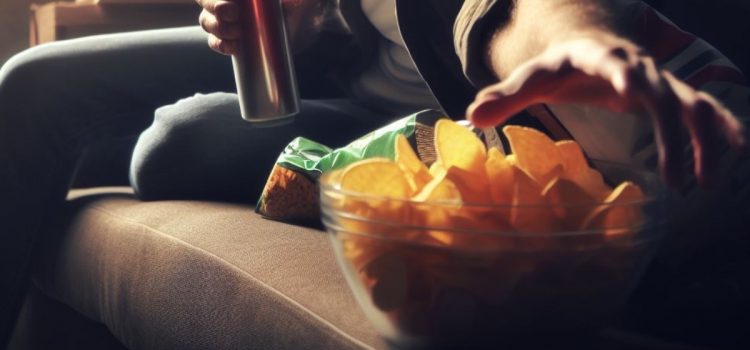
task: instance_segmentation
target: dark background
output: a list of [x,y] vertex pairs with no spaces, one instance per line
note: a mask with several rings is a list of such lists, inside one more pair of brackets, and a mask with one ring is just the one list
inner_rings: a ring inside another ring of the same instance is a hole
[[29,21],[28,10],[29,4],[28,0],[0,0],[0,66],[14,53],[19,51],[28,45],[29,37],[28,31]]
[[[733,60],[747,75],[750,70],[750,0],[645,0],[685,29],[702,37],[718,48]],[[28,28],[29,22],[28,7],[32,2],[39,3],[49,2],[52,0],[0,0],[0,66],[10,56],[28,46]]]
[[748,75],[750,71],[750,0],[648,0],[646,1],[684,29],[697,35],[712,44],[726,55]]

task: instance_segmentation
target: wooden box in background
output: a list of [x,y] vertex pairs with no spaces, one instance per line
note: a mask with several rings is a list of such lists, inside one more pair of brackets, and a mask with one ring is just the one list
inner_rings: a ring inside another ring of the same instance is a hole
[[57,2],[31,6],[30,42],[32,46],[48,42],[91,35],[119,32],[193,25],[197,24],[200,7],[192,0],[83,0],[75,2]]

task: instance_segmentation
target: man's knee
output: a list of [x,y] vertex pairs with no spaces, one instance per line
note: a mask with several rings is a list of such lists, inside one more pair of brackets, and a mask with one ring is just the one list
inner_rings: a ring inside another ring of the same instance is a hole
[[239,108],[235,94],[215,93],[206,95],[198,95],[181,100],[174,104],[157,109],[153,124],[140,135],[132,157],[130,171],[130,181],[137,194],[144,200],[152,200],[170,198],[214,198],[222,196],[223,186],[234,180],[226,168],[230,163],[248,153],[237,147],[232,147],[233,141],[245,126],[240,116]]
[[153,124],[141,134],[131,162],[130,175],[131,184],[142,199],[151,200],[174,198],[195,198],[253,200],[257,197],[278,155],[294,137],[303,136],[321,142],[336,146],[374,128],[369,123],[359,122],[354,114],[361,110],[338,108],[333,104],[303,102],[300,112],[292,123],[269,128],[258,128],[242,119],[236,94],[216,93],[207,95],[197,95],[157,110]]

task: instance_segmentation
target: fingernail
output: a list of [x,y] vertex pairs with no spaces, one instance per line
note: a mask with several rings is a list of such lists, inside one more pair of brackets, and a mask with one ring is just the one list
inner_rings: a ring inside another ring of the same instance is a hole
[[482,128],[483,127],[489,127],[494,125],[489,121],[491,118],[489,112],[486,110],[484,110],[487,106],[486,102],[491,102],[483,99],[482,101],[472,103],[467,110],[466,117],[474,126]]

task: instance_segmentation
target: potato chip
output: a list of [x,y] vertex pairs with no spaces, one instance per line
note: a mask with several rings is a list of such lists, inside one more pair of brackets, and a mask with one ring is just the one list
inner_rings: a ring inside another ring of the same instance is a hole
[[[490,232],[507,232],[512,230],[509,220],[510,214],[510,207],[503,206],[497,207],[475,206],[464,206],[461,210],[457,212],[452,219],[453,227],[459,227],[463,229],[487,233]],[[487,238],[485,241],[489,242],[497,238],[484,235],[465,235],[471,242],[477,242]],[[474,243],[474,248],[481,248],[481,247]],[[472,244],[468,244],[470,247]]]
[[433,178],[441,176],[441,173],[445,172],[447,170],[439,160],[436,160],[429,168],[429,173]]
[[[422,191],[412,198],[413,202],[429,202],[430,204],[423,206],[417,203],[414,203],[415,210],[422,218],[420,225],[427,227],[450,227],[450,219],[460,207],[462,202],[461,195],[456,185],[446,177],[447,173],[443,172],[440,176],[433,178],[422,190]],[[441,244],[446,245],[451,244],[453,239],[451,235],[443,232],[428,232],[428,239],[434,239]]]
[[372,195],[400,199],[405,199],[409,197],[410,188],[402,170],[397,164],[387,159],[381,158],[372,158],[357,162],[346,167],[341,175],[341,187],[343,190]]
[[553,172],[560,171],[555,168],[562,166],[559,153],[555,144],[551,139],[541,132],[531,128],[518,126],[505,126],[503,130],[508,140],[519,167],[525,171],[540,185],[544,185],[554,177]]
[[[477,187],[467,191],[466,185],[458,185],[449,179],[451,175],[464,183],[469,180],[470,173],[457,168],[452,168],[443,173],[424,188],[423,192],[414,197],[414,201],[426,201],[432,204],[422,209],[426,226],[445,229],[458,228],[469,230],[477,230],[485,232],[496,232],[509,230],[510,226],[507,221],[509,210],[505,208],[500,209],[482,206],[462,206],[462,195],[460,191],[467,193],[474,193],[474,200],[489,200],[486,194],[477,195],[480,186],[471,185]],[[429,238],[446,245],[464,248],[478,248],[487,247],[489,243],[498,242],[497,238],[472,236],[465,233],[458,234],[441,230],[432,230],[428,234]],[[444,203],[438,206],[432,205],[437,201]],[[455,206],[450,206],[450,203],[455,203]],[[482,239],[484,243],[479,242]]]
[[555,143],[555,145],[558,150],[563,168],[563,175],[569,179],[574,179],[581,174],[583,174],[589,167],[588,163],[580,146],[574,140],[563,140]]
[[518,163],[517,158],[515,154],[508,154],[510,155],[506,155],[505,159],[508,164],[513,166],[518,167]]
[[[497,148],[485,149],[483,143],[470,130],[448,120],[442,120],[436,125],[435,140],[438,158],[429,168],[422,163],[405,137],[400,135],[395,138],[395,162],[384,159],[371,159],[358,162],[330,176],[328,181],[340,184],[341,189],[375,196],[344,196],[340,201],[340,210],[353,214],[353,218],[340,218],[343,231],[391,237],[433,246],[445,246],[468,251],[521,249],[554,249],[565,242],[557,238],[538,234],[585,229],[601,229],[608,234],[623,233],[622,228],[632,227],[632,223],[642,219],[642,212],[618,204],[633,198],[642,198],[643,194],[631,183],[623,183],[613,192],[597,170],[590,168],[584,153],[574,141],[554,142],[542,133],[525,127],[511,126],[504,128],[514,153],[506,156]],[[346,257],[362,266],[373,259],[372,251],[350,242],[346,249]],[[510,231],[530,234],[499,237],[490,233]],[[596,236],[599,243],[603,236]]]
[[396,137],[394,146],[395,152],[395,160],[404,172],[407,180],[410,186],[412,195],[418,193],[432,178],[427,167],[418,157],[404,135],[398,134]]
[[553,231],[557,225],[555,215],[547,205],[538,184],[525,172],[519,168],[514,168],[514,178],[512,204],[510,215],[510,223],[516,231],[541,233]]
[[563,177],[576,183],[580,186],[593,198],[598,201],[603,200],[607,194],[611,191],[611,188],[605,183],[601,174],[596,170],[590,167],[582,150],[576,142],[571,140],[564,140],[555,143],[560,155],[563,168]]
[[510,204],[512,199],[513,180],[514,168],[507,160],[507,159],[498,149],[493,147],[488,152],[485,168],[487,175],[492,199],[495,204]]
[[625,233],[630,233],[629,229],[641,223],[643,219],[643,215],[639,201],[644,199],[644,195],[641,189],[636,185],[631,182],[626,181],[617,186],[607,197],[604,202],[605,204],[597,207],[591,211],[582,224],[583,229],[603,229],[606,235],[611,235]]
[[612,190],[605,182],[600,172],[593,168],[589,168],[575,179],[570,179],[577,183],[591,196],[598,201],[603,201]]
[[542,188],[546,188],[550,183],[556,179],[563,177],[563,171],[564,173],[563,167],[560,163],[547,173],[540,176],[536,179],[537,184]]
[[449,167],[446,171],[446,177],[456,184],[460,192],[464,202],[471,203],[492,204],[492,197],[488,190],[489,184],[486,173],[483,167],[481,172],[471,172],[455,166],[453,167]]
[[432,179],[418,194],[413,197],[414,201],[420,202],[431,201],[429,202],[452,203],[461,204],[462,199],[461,194],[458,188],[451,180],[447,178],[447,172],[439,176]]
[[[460,197],[464,203],[483,204],[492,204],[492,198],[487,190],[489,185],[484,172],[477,174],[472,173],[457,167],[451,167],[442,173],[445,178],[455,185],[455,189],[460,192]],[[477,229],[480,230],[489,230],[499,225],[493,225],[492,221],[488,221],[486,216],[479,216],[477,211],[466,207],[458,206],[454,208],[430,208],[432,216],[440,218],[440,227],[447,228]],[[431,235],[443,242],[449,242],[454,245],[458,243],[455,238],[455,233],[439,233]],[[495,220],[502,218],[489,218]],[[437,222],[434,218],[432,222]]]
[[592,209],[592,203],[596,202],[586,191],[573,181],[563,178],[557,178],[553,180],[543,189],[542,194],[545,199],[552,207],[553,211],[565,229],[571,230],[575,230],[579,228],[586,217]]
[[477,174],[484,173],[484,165],[486,157],[486,149],[484,144],[472,131],[465,127],[459,125],[448,119],[440,119],[435,126],[435,147],[439,160],[446,169],[454,167]]
[[401,230],[397,229],[397,226],[380,224],[383,222],[408,222],[412,216],[411,209],[403,199],[408,199],[411,189],[401,168],[393,161],[382,158],[372,158],[357,162],[346,167],[341,176],[341,190],[373,196],[347,196],[341,203],[341,210],[369,220],[357,220],[341,219],[341,223],[348,231],[361,233],[391,235],[399,235]]
[[345,234],[345,238],[342,238],[343,250],[344,256],[351,261],[355,268],[359,271],[363,271],[367,264],[387,250],[387,245],[380,240],[376,240],[365,236]]

